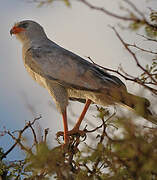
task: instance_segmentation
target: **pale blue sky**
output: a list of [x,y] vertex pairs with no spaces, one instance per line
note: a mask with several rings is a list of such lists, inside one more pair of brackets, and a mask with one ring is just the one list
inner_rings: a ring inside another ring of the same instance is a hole
[[[1,86],[0,93],[0,119],[1,127],[5,126],[11,130],[22,128],[24,126],[25,120],[31,120],[41,113],[43,117],[40,121],[40,125],[44,128],[50,127],[50,132],[49,136],[52,144],[54,144],[55,133],[58,131],[63,129],[62,120],[60,114],[48,104],[51,102],[51,98],[46,90],[42,88],[31,79],[23,67],[21,45],[19,41],[17,41],[15,37],[11,37],[9,33],[10,29],[15,22],[27,19],[31,19],[40,23],[44,28],[49,38],[64,47],[78,54],[83,57],[88,56],[92,57],[96,62],[104,66],[112,68],[117,68],[120,62],[128,72],[133,74],[137,72],[133,67],[134,63],[128,56],[128,55],[113,32],[107,25],[115,25],[117,21],[100,13],[90,10],[82,4],[75,2],[71,8],[67,8],[63,3],[56,2],[52,5],[39,8],[38,9],[36,4],[29,3],[25,0],[2,0],[0,8],[1,25],[0,44],[0,82]],[[0,144],[4,147],[5,151],[12,143],[8,137],[0,138]],[[128,40],[134,42],[135,35],[132,33],[123,32],[124,37]],[[76,106],[78,113],[81,111],[82,105],[76,102],[72,110],[76,111]],[[116,5],[109,3],[104,3],[105,7],[109,7],[113,11],[115,11]],[[35,108],[34,114],[26,107],[29,104]],[[10,154],[9,158],[14,157]],[[75,121],[73,118],[73,124]]]

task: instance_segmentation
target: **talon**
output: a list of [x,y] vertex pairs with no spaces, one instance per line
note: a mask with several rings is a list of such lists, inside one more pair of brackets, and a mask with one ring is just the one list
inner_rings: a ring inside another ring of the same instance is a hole
[[[86,133],[85,131],[77,129],[72,129],[72,130],[67,132],[67,135],[71,136],[74,135],[81,135],[79,136],[84,137]],[[59,137],[64,135],[64,132],[60,131],[56,133],[56,136]]]
[[81,135],[79,136],[84,137],[86,133],[87,132],[80,130],[75,131],[77,132],[73,131],[71,132],[73,136],[74,135],[76,134],[77,135]]
[[56,133],[56,136],[59,137],[64,135],[64,132],[62,131],[60,131]]

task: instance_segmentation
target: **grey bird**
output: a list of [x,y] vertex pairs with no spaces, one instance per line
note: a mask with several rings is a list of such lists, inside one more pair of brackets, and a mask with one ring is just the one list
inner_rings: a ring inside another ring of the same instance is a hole
[[[64,143],[67,144],[69,143],[69,135],[74,133],[80,132],[79,127],[81,123],[90,104],[93,103],[104,106],[108,105],[119,104],[124,105],[133,109],[137,113],[145,118],[147,118],[151,116],[151,113],[148,108],[151,105],[147,99],[128,93],[125,85],[119,78],[108,73],[91,63],[77,55],[65,49],[58,45],[54,42],[49,39],[45,33],[43,27],[39,24],[33,21],[29,20],[25,20],[15,24],[10,31],[10,35],[15,34],[18,39],[22,42],[23,48],[23,60],[25,67],[28,72],[33,78],[36,81],[42,86],[47,89],[50,94],[55,102],[58,110],[62,114],[64,127]],[[69,99],[78,101],[85,102],[85,106],[76,124],[72,130],[68,132],[68,127],[66,111],[68,104]],[[149,121],[154,121],[150,118],[149,118]]]

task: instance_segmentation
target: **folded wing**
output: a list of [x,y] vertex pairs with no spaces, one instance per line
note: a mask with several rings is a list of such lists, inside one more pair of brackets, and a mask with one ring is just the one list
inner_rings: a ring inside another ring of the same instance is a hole
[[26,53],[25,58],[25,63],[34,71],[42,76],[49,79],[49,80],[56,81],[60,84],[68,88],[73,88],[82,90],[95,91],[101,91],[101,89],[113,87],[125,87],[125,86],[122,81],[118,78],[109,74],[96,66],[93,64],[85,60],[79,56],[55,44],[47,44],[47,45],[35,47],[32,46]]

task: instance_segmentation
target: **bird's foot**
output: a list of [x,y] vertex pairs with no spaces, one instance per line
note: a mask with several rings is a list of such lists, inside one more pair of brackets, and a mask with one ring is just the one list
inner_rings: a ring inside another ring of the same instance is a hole
[[[85,136],[86,132],[84,130],[80,130],[77,128],[73,128],[73,129],[67,132],[68,137],[69,136],[74,136],[72,135],[78,136],[76,135],[83,137]],[[64,132],[60,131],[58,132],[57,132],[56,136],[59,137],[64,135]]]
[[86,139],[86,130],[80,130],[77,128],[73,128],[73,129],[67,132],[66,136],[65,138],[64,136],[64,132],[60,131],[56,133],[57,139],[61,136],[63,136],[64,138],[64,144],[61,145],[62,149],[64,152],[68,152],[72,150],[72,151],[76,153],[77,151],[78,153],[78,146],[80,142],[80,137],[84,138],[83,141]]
[[74,141],[70,141],[67,143],[64,142],[61,146],[62,152],[65,153],[73,152],[71,153],[75,154],[79,151],[78,146],[80,141],[79,141],[79,137],[76,138],[78,138],[77,141],[76,139],[74,143]]

